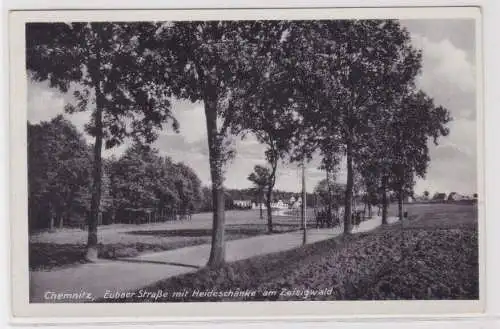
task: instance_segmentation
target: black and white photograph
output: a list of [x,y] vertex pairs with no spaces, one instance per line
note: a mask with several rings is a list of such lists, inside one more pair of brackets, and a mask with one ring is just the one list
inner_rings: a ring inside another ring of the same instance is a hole
[[176,303],[324,301],[478,301],[480,297],[479,214],[483,196],[480,181],[478,58],[478,17],[357,18],[146,20],[86,20],[29,21],[24,23],[24,59],[26,92],[27,218],[15,218],[27,223],[29,304],[80,303]]

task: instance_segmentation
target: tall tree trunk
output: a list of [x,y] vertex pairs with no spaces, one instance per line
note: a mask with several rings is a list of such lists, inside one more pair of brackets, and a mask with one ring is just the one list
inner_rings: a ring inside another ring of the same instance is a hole
[[387,198],[387,177],[384,175],[382,178],[382,224],[386,224],[388,223],[387,216],[388,201]]
[[272,218],[272,205],[271,207],[272,199],[272,189],[269,185],[267,192],[266,202],[267,212],[267,219],[268,233],[272,233],[273,229]]
[[272,170],[269,179],[267,191],[267,217],[268,233],[272,233],[273,229],[272,216],[272,205],[271,207],[272,199],[272,194],[275,183],[275,178],[277,167],[277,156],[278,155],[274,154],[274,159],[271,163]]
[[55,218],[54,212],[51,207],[50,209],[49,207],[49,231],[53,231],[54,229],[55,223],[55,221],[54,216]]
[[259,194],[259,201],[260,215],[260,219],[263,219],[263,191],[260,191]]
[[62,213],[57,217],[59,218],[58,223],[58,228],[61,229],[63,228],[64,220],[64,214]]
[[225,226],[225,206],[223,186],[222,157],[221,142],[217,127],[217,107],[216,98],[205,99],[205,109],[210,165],[210,169],[212,184],[213,210],[213,219],[212,240],[210,256],[207,266],[213,268],[221,267],[225,261],[224,224]]
[[328,205],[327,210],[328,221],[331,221],[333,216],[332,215],[332,193],[329,178],[329,171],[330,170],[326,169],[326,179],[328,195],[327,201]]
[[400,221],[404,220],[403,219],[403,189],[404,188],[400,187],[398,193],[398,216]]
[[347,142],[346,146],[347,160],[347,181],[345,194],[344,211],[344,234],[350,234],[352,230],[352,219],[351,212],[352,214],[353,184],[353,170],[352,147],[352,143],[351,136],[349,136]]
[[95,115],[95,142],[93,152],[94,161],[93,165],[92,178],[91,201],[90,212],[88,220],[88,236],[86,256],[85,257],[87,261],[96,261],[98,257],[98,238],[97,233],[101,196],[102,184],[102,155],[103,129],[102,116],[104,104],[104,96],[102,93],[100,86],[100,82],[96,82],[96,108],[94,113]]

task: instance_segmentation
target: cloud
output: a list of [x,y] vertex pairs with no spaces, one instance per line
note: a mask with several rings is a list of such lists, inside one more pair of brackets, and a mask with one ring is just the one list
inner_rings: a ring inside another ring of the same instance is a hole
[[418,180],[415,190],[418,194],[426,190],[447,192],[456,191],[462,193],[472,193],[476,191],[477,169],[476,162],[477,158],[476,99],[477,95],[476,86],[476,70],[474,57],[474,24],[470,22],[462,22],[452,21],[457,30],[450,29],[446,22],[417,22],[409,23],[413,44],[422,51],[423,59],[422,72],[417,81],[418,86],[434,99],[435,103],[448,109],[453,119],[448,125],[451,131],[449,135],[438,140],[440,145],[436,146],[430,143],[429,148],[431,160],[425,180]]
[[[197,141],[207,139],[206,126],[203,103],[199,102],[194,103],[184,100],[173,100],[171,109],[173,116],[180,122],[180,131],[187,142],[191,143]],[[176,133],[168,131],[163,134],[171,135]]]
[[454,46],[449,39],[445,39],[435,43],[428,38],[417,34],[413,34],[411,39],[416,47],[423,49],[423,65],[431,70],[424,70],[420,78],[422,84],[430,83],[433,84],[439,82],[447,84],[451,84],[457,87],[463,92],[474,92],[476,87],[475,74],[476,70],[474,65],[468,59],[465,51]]
[[438,191],[448,193],[453,191],[461,193],[470,194],[476,192],[477,188],[477,153],[476,120],[460,119],[449,123],[450,131],[449,136],[440,139],[438,147],[430,143],[429,150],[431,159],[425,180],[419,180],[415,189],[417,193],[422,193],[425,189],[434,192]]
[[[61,114],[75,125],[80,132],[83,132],[85,124],[90,121],[90,112],[83,112],[72,114],[65,113],[64,109],[65,105],[73,101],[73,97],[69,94],[64,94],[53,88],[50,88],[48,81],[40,82],[35,82],[28,79],[28,99],[27,103],[28,117],[28,121],[33,124],[43,121],[48,121],[56,116]],[[93,140],[90,136],[83,134],[89,143]]]
[[475,64],[475,47],[476,43],[475,36],[475,25],[476,23],[474,19],[464,19],[417,19],[401,20],[401,24],[408,29],[412,35],[421,35],[436,43],[446,39],[450,41],[454,46],[466,52],[468,60]]
[[430,155],[433,160],[431,161],[427,176],[425,181],[420,181],[416,192],[421,193],[425,190],[429,190],[432,194],[436,192],[446,192],[444,193],[457,192],[463,194],[471,194],[477,192],[477,176],[476,172],[477,165],[475,156],[471,156],[465,153],[454,145],[444,145],[430,150]]
[[28,120],[33,123],[37,123],[41,121],[45,121],[49,118],[54,117],[63,112],[65,104],[64,100],[60,94],[55,90],[49,89],[47,84],[39,83],[31,83],[30,81],[28,89]]

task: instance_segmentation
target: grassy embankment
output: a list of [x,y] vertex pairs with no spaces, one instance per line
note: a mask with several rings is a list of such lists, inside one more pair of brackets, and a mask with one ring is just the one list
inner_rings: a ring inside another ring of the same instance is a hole
[[[409,206],[410,221],[379,228],[374,231],[321,242],[285,252],[257,257],[229,264],[218,270],[205,269],[162,281],[143,289],[152,292],[160,290],[172,293],[180,290],[186,292],[183,297],[173,297],[161,298],[156,301],[285,300],[363,300],[396,299],[478,299],[478,247],[476,210],[472,205],[428,204]],[[239,298],[231,297],[201,297],[191,295],[194,290],[226,293],[237,288],[255,292],[255,296]],[[131,298],[124,300],[113,300],[113,302],[152,302],[147,298]],[[308,296],[287,296],[291,294],[301,295],[304,291],[315,292],[324,291],[326,295]],[[265,293],[273,291],[277,294],[265,297]]]
[[[137,225],[131,224],[118,224],[99,227],[99,258],[112,259],[123,257],[133,257],[142,253],[162,251],[203,244],[211,242],[211,226],[212,222],[211,213],[194,214],[191,221],[168,222],[162,223]],[[53,232],[39,232],[30,236],[29,249],[29,261],[31,270],[50,270],[85,263],[84,257],[87,238],[87,232],[79,229],[63,229]],[[226,211],[226,240],[233,240],[268,234],[266,220],[259,219],[258,211]],[[298,229],[299,222],[293,218],[288,217],[276,216],[273,234],[288,232]]]

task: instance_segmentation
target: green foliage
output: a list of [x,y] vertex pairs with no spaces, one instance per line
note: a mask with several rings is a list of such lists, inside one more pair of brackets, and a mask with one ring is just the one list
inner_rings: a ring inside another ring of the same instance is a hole
[[195,172],[183,163],[174,163],[169,157],[161,157],[156,150],[141,144],[135,144],[126,150],[125,154],[111,165],[112,194],[114,199],[114,205],[117,211],[123,210],[136,211],[142,210],[176,212],[183,214],[193,213],[201,208],[202,198],[201,183]]
[[169,89],[163,76],[157,73],[155,53],[144,45],[154,32],[156,28],[155,24],[145,23],[126,23],[96,22],[90,23],[30,23],[26,25],[26,47],[27,67],[31,78],[37,81],[49,80],[50,86],[65,92],[74,87],[73,95],[77,104],[68,104],[65,109],[69,113],[91,111],[91,118],[86,127],[87,133],[94,137],[91,197],[88,218],[88,230],[87,259],[94,261],[98,255],[98,238],[97,231],[102,193],[102,147],[111,148],[122,143],[128,137],[149,143],[156,139],[157,133],[167,121],[173,121],[173,128],[177,129],[177,123],[170,113]]
[[271,173],[269,168],[260,165],[256,165],[253,172],[249,174],[248,178],[247,179],[251,181],[256,187],[259,191],[264,191],[264,190],[268,185],[271,178]]
[[[60,115],[50,121],[37,124],[28,124],[28,165],[30,229],[37,229],[80,225],[84,224],[86,216],[90,210],[91,198],[91,181],[92,153],[82,136],[72,124]],[[117,221],[124,221],[125,210],[142,210],[163,211],[169,214],[176,212],[182,214],[192,213],[201,210],[204,196],[201,191],[201,183],[195,172],[184,163],[175,163],[167,157],[161,157],[157,151],[141,144],[134,144],[118,159],[113,157],[103,162],[102,192],[100,206],[100,211],[105,218],[104,222]]]
[[[50,121],[37,124],[28,124],[28,171],[30,228],[53,228],[55,224],[61,225],[75,214],[85,214],[85,203],[78,196],[85,192],[90,180],[91,157],[89,149],[82,136],[72,124],[61,115],[59,115]],[[57,223],[53,222],[57,219]]]
[[319,196],[320,200],[319,199],[320,203],[324,206],[328,205],[329,200],[331,199],[334,205],[339,206],[344,200],[345,188],[345,184],[339,184],[332,180],[322,179],[317,184],[314,189],[314,193]]
[[87,126],[87,132],[93,136],[102,133],[107,149],[120,144],[128,137],[150,142],[156,137],[156,131],[162,128],[162,124],[170,120],[177,129],[177,123],[170,113],[170,92],[157,73],[154,54],[145,44],[157,27],[152,23],[28,23],[26,28],[27,67],[31,78],[37,81],[49,80],[51,86],[65,92],[72,92],[77,103],[67,105],[66,109],[69,113],[87,111],[95,112],[95,108],[102,107],[102,131],[97,131],[95,113]]

